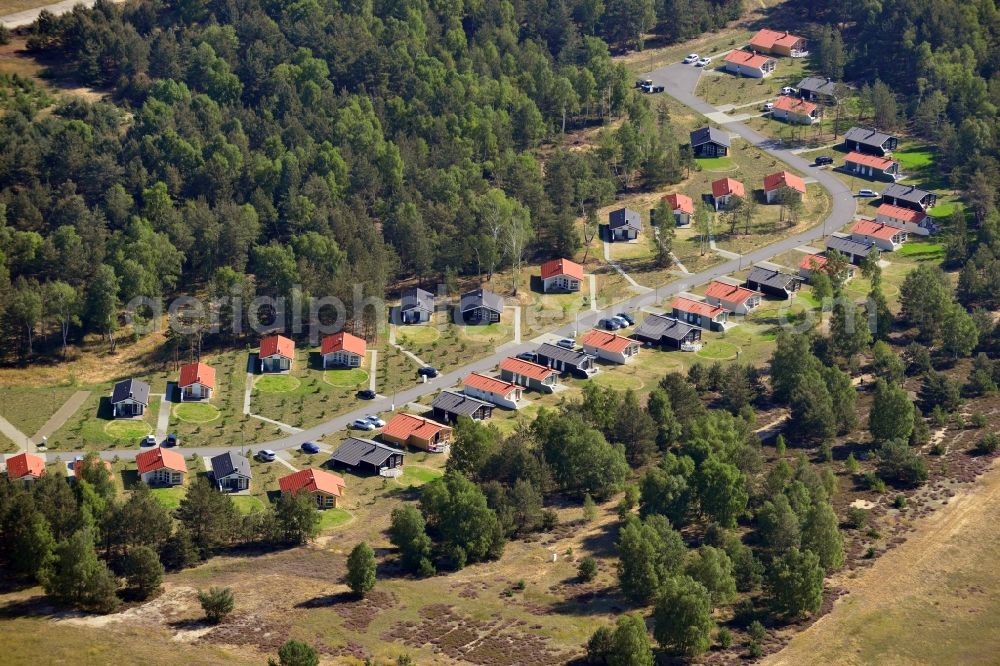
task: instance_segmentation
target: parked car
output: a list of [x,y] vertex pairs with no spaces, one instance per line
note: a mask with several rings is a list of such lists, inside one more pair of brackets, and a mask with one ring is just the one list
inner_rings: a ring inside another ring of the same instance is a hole
[[177,435],[173,433],[169,433],[164,443],[165,446],[170,447],[177,446],[179,442]]
[[438,376],[439,372],[436,368],[429,366],[425,366],[418,369],[418,376],[425,376],[429,378],[433,378]]
[[537,359],[537,354],[533,352],[525,352],[515,355],[518,359],[531,362],[535,362]]
[[358,430],[363,430],[368,431],[375,430],[375,425],[369,421],[365,419],[356,419],[351,423],[351,428]]
[[373,415],[366,415],[364,419],[372,424],[377,428],[381,428],[385,426],[386,422],[377,415],[371,414]]
[[359,399],[368,400],[375,399],[376,395],[375,391],[368,389],[357,391],[356,395]]
[[621,328],[620,324],[612,318],[601,318],[598,323],[598,327],[610,331],[615,331]]
[[144,437],[141,441],[141,446],[155,446],[156,442],[156,439],[154,435],[151,434]]
[[693,52],[683,59],[683,64],[689,64],[697,62],[699,59],[699,55]]
[[620,319],[625,321],[629,325],[635,325],[635,319],[630,315],[626,313],[622,312],[623,313],[617,313],[615,316]]
[[761,107],[761,111],[767,112],[772,111],[773,107],[773,102],[765,102]]
[[858,196],[863,197],[879,197],[880,193],[870,189],[865,188],[858,190]]
[[636,81],[635,86],[637,88],[643,88],[649,86],[653,84],[652,80],[648,79],[640,79]]
[[272,450],[268,449],[263,449],[258,452],[257,457],[260,461],[265,462],[271,462],[275,461],[276,457],[276,453]]
[[629,326],[629,322],[617,315],[611,318],[619,325],[619,328],[625,328]]
[[316,443],[306,441],[301,446],[302,451],[312,454],[319,453],[321,448]]
[[650,82],[640,87],[640,89],[647,93],[659,93],[664,92],[664,85],[656,85]]
[[556,342],[556,345],[571,350],[575,348],[576,346],[575,340],[567,338],[563,338]]
[[825,165],[829,165],[833,163],[833,158],[829,156],[822,155],[815,158],[814,163],[818,166]]
[[789,87],[786,86],[781,89],[780,94],[783,95],[793,95],[797,92],[795,88]]
[[702,57],[696,62],[696,66],[700,67],[704,67],[711,63],[712,59],[709,57]]

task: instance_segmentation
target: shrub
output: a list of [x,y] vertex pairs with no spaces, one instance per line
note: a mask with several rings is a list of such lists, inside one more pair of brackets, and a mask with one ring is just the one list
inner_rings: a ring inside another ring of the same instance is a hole
[[971,423],[974,428],[981,429],[987,425],[987,419],[985,415],[981,412],[974,412],[971,416]]
[[848,457],[845,462],[845,466],[848,472],[852,474],[857,474],[860,470],[860,464],[854,456],[853,452],[848,455]]
[[233,592],[230,588],[221,588],[212,586],[208,591],[199,590],[197,595],[206,617],[207,621],[213,624],[218,624],[229,614],[233,611],[235,604]]
[[751,641],[748,645],[748,656],[753,659],[757,659],[763,656],[763,649],[757,641]]
[[869,546],[866,550],[864,556],[865,559],[872,559],[876,556],[877,552],[876,548],[873,546]]
[[733,637],[732,632],[726,627],[720,627],[717,633],[716,640],[720,647],[727,649],[732,645]]
[[855,529],[859,529],[863,527],[867,524],[870,514],[868,510],[860,507],[852,506],[848,508],[846,516],[846,525]]
[[907,507],[907,498],[903,495],[896,495],[893,501],[894,508],[901,509]]
[[946,448],[944,444],[939,442],[931,446],[930,452],[932,455],[939,456],[944,455],[946,451]]
[[766,630],[762,623],[758,620],[754,620],[748,627],[748,633],[754,642],[759,642],[765,639],[767,634]]
[[597,576],[597,562],[593,557],[587,556],[582,559],[578,567],[578,574],[581,581],[586,582],[592,581]]
[[977,443],[976,450],[980,453],[989,454],[996,452],[1000,446],[1000,435],[994,432],[990,432],[983,435]]
[[268,659],[268,666],[317,666],[319,662],[318,654],[316,650],[306,643],[292,639],[294,640],[289,640],[280,647],[278,651],[279,660],[276,662],[272,659]]

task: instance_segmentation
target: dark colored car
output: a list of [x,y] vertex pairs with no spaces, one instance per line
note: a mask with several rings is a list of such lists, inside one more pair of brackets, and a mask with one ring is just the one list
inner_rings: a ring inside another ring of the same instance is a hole
[[525,352],[515,355],[518,359],[531,362],[535,362],[537,359],[537,354],[533,352]]
[[357,392],[356,394],[358,398],[366,400],[371,400],[376,397],[376,393],[369,389],[365,389]]
[[312,454],[318,453],[320,452],[320,448],[316,443],[312,442],[304,442],[301,446],[302,451]]
[[421,367],[418,371],[418,375],[425,376],[429,378],[433,378],[439,376],[439,371],[435,368],[430,366]]
[[170,447],[176,446],[178,443],[178,438],[176,434],[172,433],[167,435],[164,445]]
[[613,318],[604,318],[599,321],[598,326],[609,331],[615,331],[620,330],[621,326],[618,321]]
[[626,313],[622,312],[623,313],[617,313],[615,316],[620,319],[624,320],[630,326],[635,324],[635,319],[630,315]]
[[833,158],[829,156],[817,156],[814,161],[817,166],[824,165],[829,165],[833,163]]

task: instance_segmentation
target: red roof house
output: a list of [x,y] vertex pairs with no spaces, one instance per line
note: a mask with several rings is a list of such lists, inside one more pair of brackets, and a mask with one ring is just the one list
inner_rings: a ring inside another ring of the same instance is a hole
[[894,251],[907,241],[907,232],[897,227],[868,219],[861,219],[851,228],[851,234],[854,239],[873,243],[884,251]]
[[845,167],[848,171],[865,177],[894,182],[899,173],[899,163],[891,158],[855,152],[851,152],[845,158]]
[[802,178],[796,175],[786,171],[783,171],[765,176],[764,181],[764,189],[767,202],[772,203],[774,202],[778,192],[782,187],[786,187],[798,192],[804,197],[806,193],[805,183]]
[[925,212],[908,208],[904,208],[883,202],[878,208],[876,214],[876,221],[904,229],[908,232],[923,235],[929,235],[936,230],[936,226]]
[[743,199],[746,197],[744,184],[737,180],[728,177],[711,182],[713,202],[716,210],[728,205],[733,197],[737,197]]
[[279,485],[280,491],[294,496],[302,492],[314,495],[319,509],[336,508],[339,498],[343,496],[346,486],[343,478],[338,475],[319,469],[307,468],[279,478]]
[[636,340],[598,329],[591,329],[581,339],[581,344],[585,352],[604,360],[621,364],[626,363],[638,354],[640,346]]
[[137,471],[142,481],[149,485],[177,485],[181,484],[187,471],[184,457],[179,452],[157,447],[140,453],[136,457]]
[[762,293],[740,286],[716,280],[710,283],[706,291],[706,299],[709,303],[717,305],[738,314],[746,314],[760,304],[762,297]]
[[214,368],[200,362],[185,364],[180,370],[178,385],[182,392],[182,400],[191,400],[210,399],[212,394],[216,387],[216,376]]
[[326,368],[332,365],[336,366],[357,367],[361,365],[366,353],[366,340],[343,331],[324,337],[321,343],[321,353],[323,360],[323,367]]
[[570,260],[563,258],[557,258],[543,263],[541,267],[541,277],[543,284],[543,292],[572,292],[579,291],[584,277],[582,266]]
[[774,71],[776,64],[775,58],[744,50],[733,50],[724,57],[725,69],[732,73],[754,78],[764,78]]
[[12,481],[17,480],[32,481],[37,479],[45,473],[45,462],[43,458],[26,452],[21,453],[8,457],[6,461],[8,479]]
[[500,375],[503,380],[518,384],[524,387],[552,394],[558,379],[558,372],[546,366],[513,357],[509,357],[502,360],[499,365],[500,369]]
[[273,335],[263,338],[260,344],[259,359],[261,372],[284,372],[290,369],[295,353],[295,344],[293,340],[280,335]]
[[785,120],[789,122],[806,125],[810,125],[818,119],[818,106],[811,102],[790,96],[781,96],[774,102],[771,113],[772,117]]
[[441,452],[451,442],[452,428],[427,418],[406,413],[399,413],[391,418],[382,430],[381,436],[383,440],[402,446],[408,445],[433,452]]
[[776,31],[764,28],[760,30],[749,42],[751,48],[764,53],[786,56],[791,56],[806,49],[806,38],[791,34],[786,31]]
[[522,394],[521,387],[511,382],[478,373],[472,373],[463,380],[463,391],[466,395],[498,405],[512,409],[518,409]]
[[680,226],[685,226],[690,224],[691,218],[694,212],[694,203],[692,199],[686,195],[678,193],[671,193],[662,198],[670,208],[674,215],[675,223]]

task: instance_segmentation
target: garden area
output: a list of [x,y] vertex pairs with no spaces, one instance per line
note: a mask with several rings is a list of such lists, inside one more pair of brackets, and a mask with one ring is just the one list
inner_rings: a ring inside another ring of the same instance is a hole
[[[723,109],[751,104],[755,107],[764,101],[774,99],[783,87],[789,86],[794,87],[808,74],[805,59],[799,58],[776,57],[777,63],[773,74],[763,79],[757,79],[736,75],[725,71],[724,55],[714,61],[714,67],[702,76],[694,94],[710,104]],[[746,108],[739,112],[752,112],[755,108]]]

